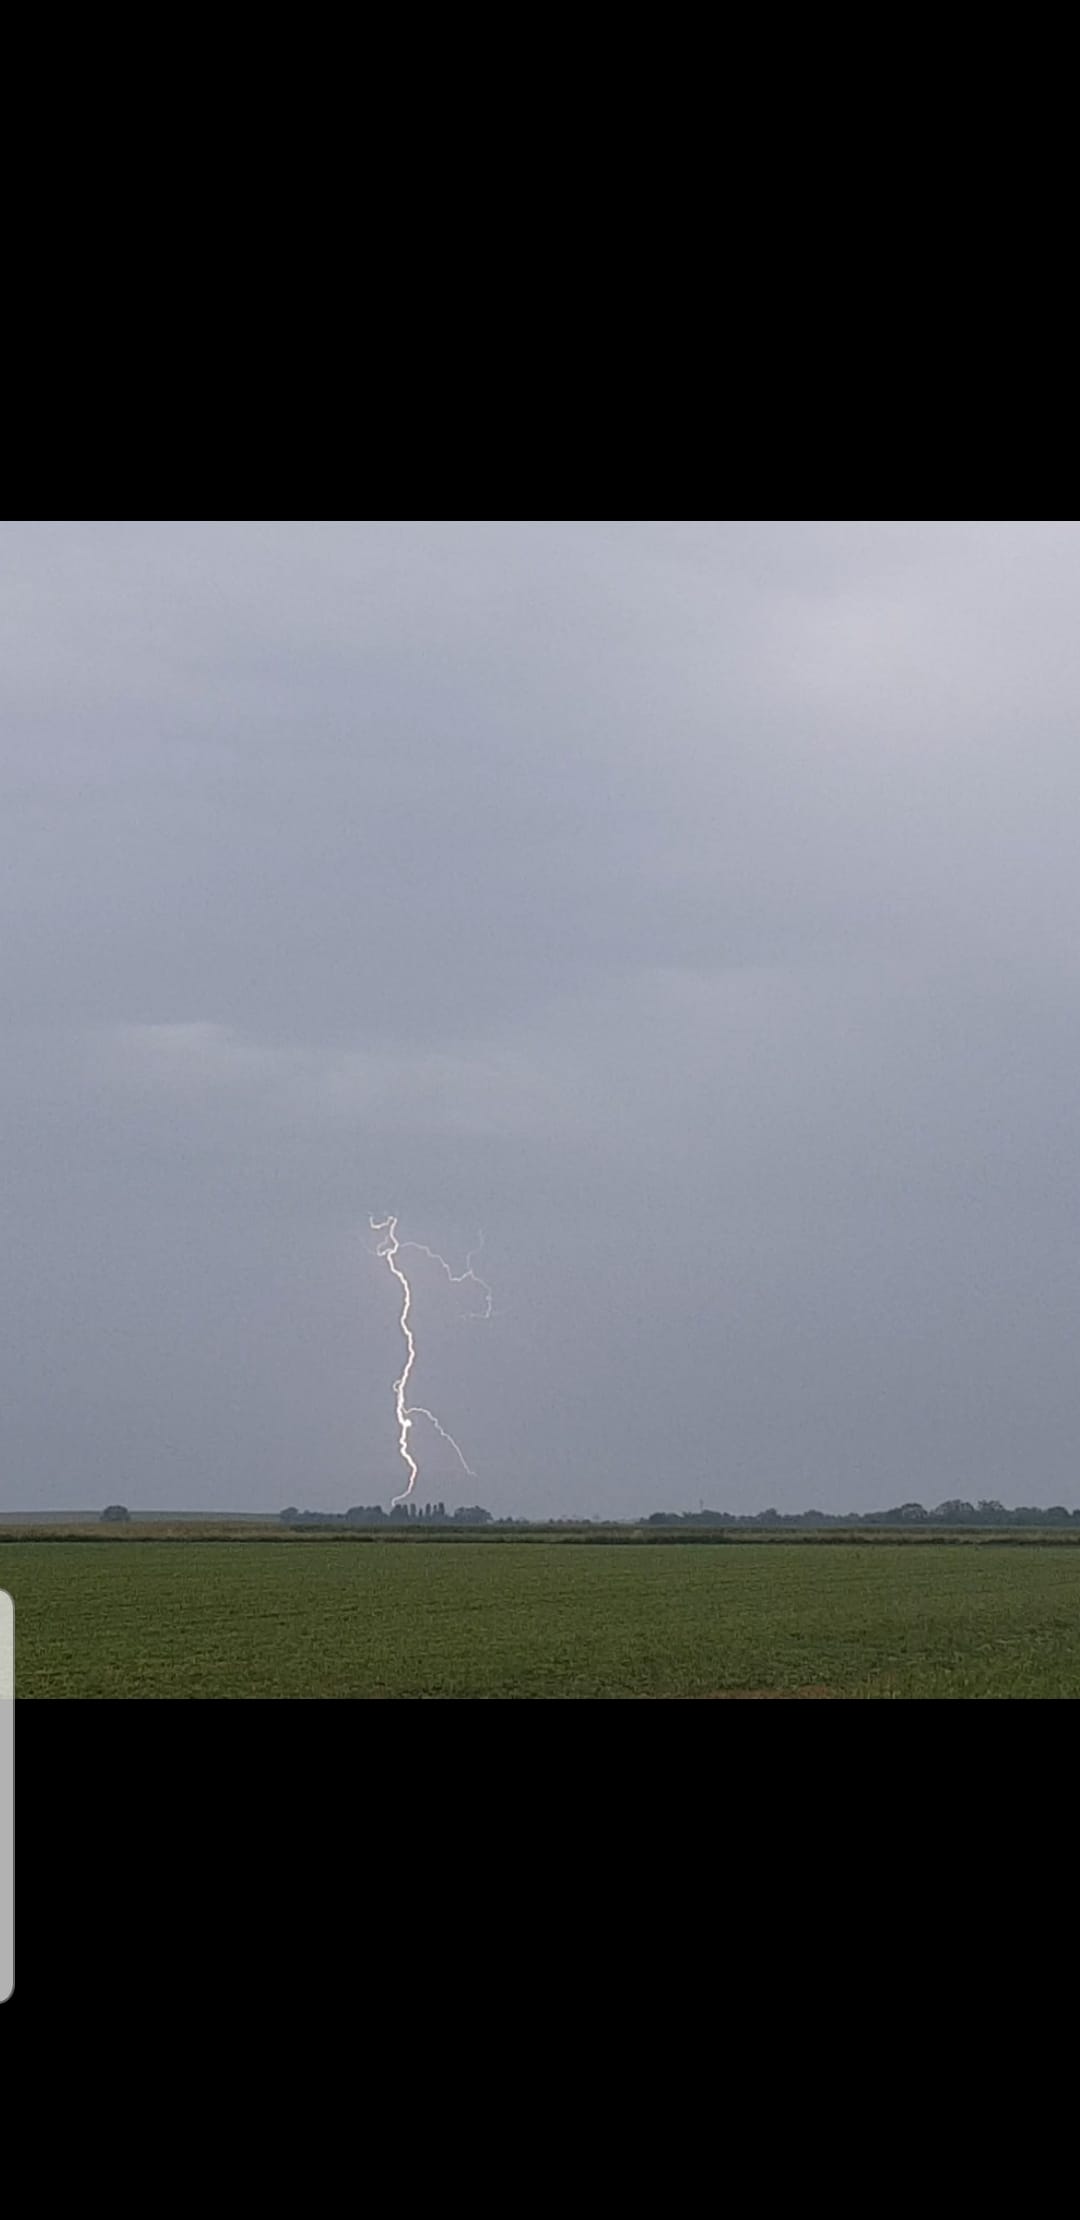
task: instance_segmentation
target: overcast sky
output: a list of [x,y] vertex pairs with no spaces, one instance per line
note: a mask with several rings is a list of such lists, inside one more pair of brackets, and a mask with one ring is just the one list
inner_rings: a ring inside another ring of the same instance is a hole
[[959,1496],[1080,1503],[1080,1251],[1077,1204],[1080,976],[1080,527],[1071,524],[177,523],[10,524],[0,528],[0,1102],[4,1206],[0,1263],[0,1499],[7,1507],[346,1508],[400,1487],[392,1383],[402,1361],[396,1292],[367,1223],[389,1212],[460,1271],[479,1227],[496,1313],[485,1325],[437,1269],[414,1257],[415,1393],[458,1438],[478,1476],[470,1485],[432,1429],[417,1421],[418,1497],[483,1502],[498,1514],[633,1514],[653,1507],[848,1508]]

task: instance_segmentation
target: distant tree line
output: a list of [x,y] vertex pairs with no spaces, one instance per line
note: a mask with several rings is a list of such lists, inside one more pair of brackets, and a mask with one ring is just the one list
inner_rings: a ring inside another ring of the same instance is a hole
[[693,1512],[654,1511],[644,1523],[656,1526],[715,1526],[739,1528],[767,1527],[771,1528],[894,1527],[929,1526],[1001,1528],[1055,1527],[1080,1525],[1080,1511],[1057,1505],[1048,1508],[1021,1506],[1010,1509],[995,1500],[981,1500],[974,1504],[961,1499],[949,1499],[930,1509],[915,1501],[882,1510],[859,1513],[830,1514],[814,1509],[788,1514],[771,1507],[753,1515],[706,1509]]
[[[448,1512],[445,1502],[396,1504],[388,1512],[382,1505],[354,1506],[342,1513],[286,1507],[280,1514],[280,1522],[290,1526],[379,1527],[499,1526],[569,1528],[636,1526],[643,1524],[656,1528],[703,1528],[821,1530],[836,1528],[897,1528],[928,1527],[1014,1529],[1080,1527],[1080,1508],[1020,1506],[1009,1508],[991,1498],[972,1503],[962,1499],[949,1499],[930,1509],[914,1501],[877,1511],[831,1514],[815,1509],[786,1514],[771,1506],[757,1513],[737,1513],[706,1508],[693,1512],[655,1510],[642,1521],[564,1517],[544,1520],[522,1518],[494,1520],[491,1511],[479,1505],[459,1506]],[[127,1523],[132,1516],[126,1505],[107,1505],[100,1515],[103,1523]]]
[[411,1525],[481,1525],[493,1522],[490,1511],[480,1506],[461,1506],[448,1513],[444,1502],[420,1505],[412,1502],[395,1505],[387,1513],[382,1505],[354,1506],[342,1513],[302,1510],[294,1506],[288,1507],[280,1513],[281,1522],[290,1525],[346,1526]]

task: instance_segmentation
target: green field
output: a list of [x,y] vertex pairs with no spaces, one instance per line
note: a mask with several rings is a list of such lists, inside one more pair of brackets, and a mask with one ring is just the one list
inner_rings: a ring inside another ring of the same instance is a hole
[[0,1584],[15,1598],[16,1694],[21,1698],[684,1697],[799,1695],[846,1697],[1071,1697],[1080,1695],[1080,1550],[1073,1547],[1016,1547],[739,1541],[735,1546],[636,1547],[610,1543],[427,1541],[411,1547],[316,1539],[0,1539]]

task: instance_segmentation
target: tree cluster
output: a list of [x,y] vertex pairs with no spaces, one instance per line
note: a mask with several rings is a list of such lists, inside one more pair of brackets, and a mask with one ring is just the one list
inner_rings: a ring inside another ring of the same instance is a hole
[[395,1505],[387,1512],[382,1505],[354,1506],[342,1513],[303,1510],[291,1505],[280,1513],[281,1522],[290,1525],[346,1526],[357,1527],[389,1525],[402,1526],[478,1525],[492,1523],[492,1513],[481,1506],[460,1506],[448,1513],[444,1502],[432,1504],[403,1503]]

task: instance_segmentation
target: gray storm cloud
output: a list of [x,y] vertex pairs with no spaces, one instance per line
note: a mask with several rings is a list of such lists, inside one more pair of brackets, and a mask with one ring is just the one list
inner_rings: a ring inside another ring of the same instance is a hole
[[[368,1216],[462,1260],[479,1224],[499,1309],[480,1333],[416,1261],[417,1393],[469,1447],[480,1498],[497,1511],[629,1513],[664,1504],[841,1508],[958,1495],[1072,1503],[1080,1398],[1075,1188],[1080,899],[1075,857],[1080,806],[1080,527],[1036,524],[88,524],[0,528],[0,1023],[6,1241],[0,1254],[0,1419],[8,1506],[268,1507],[387,1500],[399,1477],[391,1397],[400,1340]],[[426,1440],[420,1492],[455,1493],[455,1471]]]

